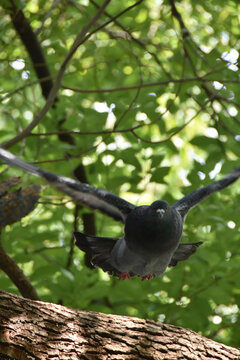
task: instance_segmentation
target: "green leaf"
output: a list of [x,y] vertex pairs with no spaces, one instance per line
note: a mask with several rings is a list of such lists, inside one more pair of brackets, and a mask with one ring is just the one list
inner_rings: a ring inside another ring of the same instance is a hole
[[151,180],[153,182],[161,183],[165,183],[164,177],[169,173],[170,167],[163,167],[155,169],[152,173]]
[[61,271],[64,276],[71,281],[74,281],[74,275],[69,271],[63,268],[61,268]]

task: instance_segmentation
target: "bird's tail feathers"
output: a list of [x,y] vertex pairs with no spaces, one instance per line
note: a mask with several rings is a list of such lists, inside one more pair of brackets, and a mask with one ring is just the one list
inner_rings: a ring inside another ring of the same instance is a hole
[[104,271],[108,272],[112,275],[119,276],[120,272],[115,268],[111,265],[110,260],[112,250],[118,239],[117,238],[97,237],[88,235],[78,232],[74,232],[74,236],[76,240],[76,246],[90,256],[91,262],[94,266],[100,267]]

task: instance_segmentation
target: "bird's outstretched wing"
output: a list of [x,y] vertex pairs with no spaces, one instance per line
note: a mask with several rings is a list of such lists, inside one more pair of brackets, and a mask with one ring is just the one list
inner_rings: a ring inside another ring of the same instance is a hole
[[91,264],[100,268],[104,271],[109,273],[110,275],[119,276],[121,272],[114,267],[110,262],[112,250],[116,243],[119,239],[115,238],[111,238],[97,237],[88,235],[78,232],[73,232],[76,240],[76,246],[87,254],[90,258]]
[[11,153],[0,147],[0,159],[7,164],[17,167],[29,173],[33,174],[42,178],[49,183],[62,192],[72,197],[74,201],[79,202],[93,209],[96,209],[107,215],[112,217],[116,220],[124,222],[126,217],[136,206],[105,190],[91,186],[69,178],[55,174],[28,163],[21,160]]
[[240,167],[239,167],[227,175],[222,179],[218,181],[206,186],[192,192],[184,197],[180,200],[176,202],[173,206],[181,215],[183,219],[184,219],[189,210],[211,194],[220,190],[228,186],[237,180],[240,176]]
[[197,242],[193,243],[180,243],[178,247],[174,253],[169,264],[168,263],[168,267],[173,267],[177,265],[178,261],[186,260],[187,259],[196,252],[198,247],[203,243],[201,242]]

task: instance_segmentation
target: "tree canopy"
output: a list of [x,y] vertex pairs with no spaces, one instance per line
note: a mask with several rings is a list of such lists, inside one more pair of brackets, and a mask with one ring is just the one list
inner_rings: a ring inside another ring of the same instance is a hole
[[[239,37],[239,1],[207,1],[142,0],[102,1],[93,0],[67,1],[5,1],[1,3],[0,14],[1,48],[0,53],[1,84],[0,89],[1,112],[0,123],[0,144],[27,161],[36,163],[43,168],[108,190],[138,205],[149,204],[156,199],[164,199],[171,204],[189,192],[218,178],[240,165],[240,94],[239,90],[240,76],[238,61],[240,44]],[[239,321],[240,231],[240,195],[238,183],[210,197],[191,211],[187,217],[183,235],[184,242],[205,242],[196,254],[186,262],[180,263],[161,277],[143,282],[137,278],[121,281],[97,269],[93,269],[82,252],[75,248],[72,232],[77,229],[93,235],[120,237],[123,232],[123,225],[103,215],[73,203],[70,199],[52,188],[45,187],[36,208],[19,222],[2,228],[1,245],[29,279],[41,300],[63,304],[74,308],[147,318],[189,328],[215,340],[234,346],[239,346],[240,325]],[[21,187],[41,181],[12,168],[1,165],[1,179],[22,175]],[[0,279],[1,289],[18,293],[10,278],[1,271]]]

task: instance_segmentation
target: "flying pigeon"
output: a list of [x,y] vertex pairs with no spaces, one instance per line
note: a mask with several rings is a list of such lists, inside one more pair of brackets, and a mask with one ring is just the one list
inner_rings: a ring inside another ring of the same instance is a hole
[[197,249],[201,242],[189,243],[180,243],[185,218],[189,210],[210,195],[230,185],[240,177],[240,166],[220,180],[192,192],[181,199],[171,206],[166,201],[160,200],[155,201],[149,206],[136,206],[121,198],[105,190],[91,186],[69,178],[55,174],[23,161],[4,149],[0,147],[0,157],[5,163],[17,167],[42,178],[62,192],[72,197],[75,201],[97,210],[115,219],[124,223],[124,235],[120,238],[95,237],[78,232],[74,233],[77,247],[89,255],[93,265],[99,267],[104,271],[121,279],[125,279],[138,276],[145,280],[160,275],[169,267],[175,266],[180,261],[188,259]]

